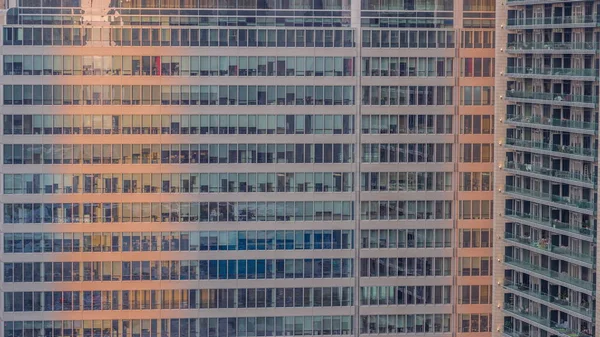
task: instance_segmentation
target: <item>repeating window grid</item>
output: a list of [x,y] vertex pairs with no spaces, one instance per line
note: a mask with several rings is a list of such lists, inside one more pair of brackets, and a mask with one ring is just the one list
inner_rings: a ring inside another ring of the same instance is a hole
[[393,200],[385,200],[383,201],[361,201],[360,210],[362,220],[391,220],[395,221],[400,220],[437,220],[452,219],[452,208],[453,202],[450,200],[401,200],[397,201]]
[[198,318],[142,319],[104,320],[24,321],[4,321],[4,336],[11,337],[27,335],[44,336],[67,336],[78,337],[96,335],[117,335],[125,337],[142,336],[162,337],[175,336],[204,337],[263,336],[320,335],[349,335],[353,333],[353,316],[289,316],[233,317]]
[[427,276],[431,277],[444,276],[452,276],[452,258],[446,257],[434,257],[404,258],[400,257],[398,258],[361,258],[360,263],[360,271],[361,277],[418,277]]
[[4,75],[29,75],[102,76],[217,76],[313,76],[317,77],[328,76],[354,76],[354,57],[313,57],[293,56],[289,57],[275,56],[123,56],[119,55],[107,56],[52,55],[4,55]]
[[[4,27],[3,32],[3,45],[83,46],[94,45],[127,47],[131,46],[196,47],[294,47],[321,48],[348,48],[355,47],[355,38],[353,29],[326,29],[321,28],[307,29],[277,29],[255,28],[246,29],[230,28],[211,29],[201,28],[155,28],[143,27],[111,28],[95,27],[91,28],[65,27],[26,27]],[[33,22],[42,20],[40,15],[31,15],[27,18]],[[61,16],[56,16],[57,20],[54,25],[63,26]],[[450,39],[453,44],[453,32],[449,31]],[[198,16],[193,23],[198,26]],[[43,20],[51,20],[55,17],[49,17]],[[342,20],[337,17],[332,20]],[[140,25],[148,23],[139,22]]]
[[402,248],[452,248],[452,230],[448,229],[385,229],[373,230],[361,230],[361,249],[382,249],[391,248],[395,249]]
[[362,134],[453,134],[453,115],[432,115],[422,114],[418,115],[408,114],[394,115],[362,115],[361,122]]
[[452,172],[361,172],[361,191],[448,191],[452,191]]
[[425,77],[449,77],[453,76],[453,58],[439,57],[438,58],[432,57],[362,57],[362,76],[380,76],[385,77],[394,76]]
[[451,286],[367,286],[360,289],[360,304],[367,306],[411,305],[428,305],[451,304]]
[[331,250],[350,249],[354,248],[353,230],[262,230],[258,231],[188,231],[148,232],[95,232],[71,233],[65,232],[7,233],[3,234],[4,242],[4,253],[25,253],[78,252],[106,252],[175,251],[259,251],[282,250]]
[[360,318],[360,329],[362,334],[388,334],[392,335],[401,334],[428,333],[449,333],[451,330],[451,314],[410,314],[406,315],[362,315]]
[[307,192],[311,193],[320,192],[329,193],[353,191],[353,173],[347,172],[296,172],[258,173],[132,173],[122,174],[118,173],[86,174],[4,174],[4,194],[87,194],[100,193],[104,194],[119,193],[222,193]]
[[3,105],[65,105],[106,106],[110,105],[119,106],[141,105],[206,106],[226,106],[291,105],[310,106],[323,105],[327,106],[338,105],[355,105],[355,86],[335,86],[255,85],[211,85],[71,85],[3,85]]
[[353,258],[322,258],[314,259],[259,259],[237,260],[172,260],[150,261],[111,261],[77,262],[3,262],[4,283],[71,282],[99,282],[180,280],[245,280],[268,279],[340,279],[353,277]]
[[424,163],[429,162],[431,163],[436,162],[440,163],[453,161],[453,143],[373,143],[363,143],[361,152],[362,155],[361,162],[366,163],[413,163],[417,162]]
[[4,224],[96,223],[167,222],[197,223],[202,222],[240,222],[271,221],[286,222],[309,221],[346,221],[354,219],[353,201],[285,201],[283,202],[190,202],[150,203],[3,203]]
[[369,106],[434,106],[453,105],[453,95],[454,87],[450,86],[362,86],[362,105]]
[[[3,149],[4,164],[32,165],[49,164],[72,164],[76,165],[105,164],[204,164],[267,163],[350,163],[354,161],[354,144],[331,143],[303,144],[298,143],[282,144],[137,144],[91,144],[4,144]],[[447,144],[447,148],[453,145]]]
[[119,290],[107,291],[103,290],[85,291],[46,291],[4,292],[4,312],[34,312],[124,310],[137,310],[176,309],[174,310],[241,308],[273,308],[296,307],[347,307],[353,305],[353,287],[306,287],[304,288],[243,288],[221,289],[169,289],[147,290]]
[[354,134],[354,115],[329,115],[313,114],[283,115],[225,114],[221,115],[207,114],[152,115],[148,114],[140,115],[82,115],[78,114],[70,115],[53,114],[41,115],[14,115],[4,114],[3,119],[3,131],[5,135],[61,135],[65,134],[82,135],[109,135],[113,134],[134,135],[178,134],[185,135],[199,134],[203,135],[254,134]]

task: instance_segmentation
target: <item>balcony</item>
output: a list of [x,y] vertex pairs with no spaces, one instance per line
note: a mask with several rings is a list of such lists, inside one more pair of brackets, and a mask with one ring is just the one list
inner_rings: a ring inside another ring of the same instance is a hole
[[543,68],[521,67],[507,67],[506,74],[508,77],[519,78],[552,79],[586,80],[591,81],[595,80],[598,75],[598,71],[594,69],[563,68]]
[[563,157],[569,157],[575,159],[587,161],[595,161],[597,158],[597,151],[592,149],[575,146],[571,146],[552,144],[541,142],[511,138],[506,138],[506,145],[523,151],[540,150],[532,152],[541,152],[542,154],[546,154]]
[[591,174],[585,175],[578,172],[557,170],[530,164],[523,164],[507,161],[504,166],[507,171],[518,174],[522,174],[539,178],[551,180],[556,182],[573,184],[590,188],[594,188],[597,178]]
[[560,234],[572,236],[587,241],[594,241],[595,237],[595,231],[591,228],[589,223],[586,223],[579,226],[573,224],[552,219],[540,216],[533,216],[532,214],[520,212],[512,209],[505,209],[505,216],[518,222],[524,223],[540,229],[552,231]]
[[575,303],[570,303],[567,299],[563,299],[548,294],[532,288],[528,285],[515,283],[509,280],[504,280],[504,288],[512,292],[540,300],[553,305],[558,308],[570,311],[576,314],[584,316],[586,320],[589,319],[593,316],[590,304],[585,308]]
[[508,19],[507,24],[507,29],[540,29],[563,28],[590,27],[595,27],[598,22],[598,17],[591,15],[587,15],[583,16],[555,17],[533,18],[518,18]]
[[503,336],[510,337],[531,337],[531,335],[527,332],[517,331],[505,326],[503,330]]
[[511,116],[507,116],[506,123],[513,125],[529,127],[537,127],[550,130],[559,131],[565,131],[569,132],[593,135],[598,134],[598,124],[589,122],[550,118],[535,116],[509,115]]
[[570,329],[567,325],[564,326],[547,318],[532,314],[527,308],[518,308],[513,305],[509,303],[505,303],[503,308],[505,312],[509,313],[518,318],[523,318],[530,321],[535,325],[542,329],[546,330],[552,333],[560,336],[569,337],[592,337],[592,335],[588,333],[581,331]]
[[593,268],[594,256],[587,254],[574,252],[565,247],[561,247],[550,244],[547,239],[534,240],[528,237],[518,236],[513,233],[505,232],[505,240],[524,246],[537,253],[551,256],[556,259],[560,259],[567,258],[576,263],[581,262],[587,264],[587,268]]
[[596,107],[598,100],[598,96],[586,95],[577,95],[554,93],[548,93],[525,91],[506,90],[506,94],[507,100],[517,102],[537,104],[544,104],[566,106],[570,106],[594,108]]
[[588,214],[593,214],[596,204],[590,201],[581,199],[577,200],[574,198],[566,197],[553,194],[510,185],[505,185],[505,192],[519,197],[520,196],[540,201],[544,201],[555,205],[556,206],[561,205],[561,208],[575,209],[576,212],[582,212]]
[[524,53],[558,54],[562,54],[566,53],[571,54],[594,54],[598,48],[598,44],[594,42],[537,42],[530,41],[526,42],[511,42],[507,44],[507,53],[515,53],[519,54]]
[[505,256],[505,264],[519,269],[526,273],[534,273],[554,283],[560,282],[566,285],[579,288],[581,291],[591,295],[595,289],[594,283],[573,277],[566,273],[560,273],[552,270],[507,256]]
[[533,4],[531,5],[540,4],[563,3],[568,3],[577,1],[581,1],[579,0],[508,0],[507,3],[508,6],[515,6],[526,5]]

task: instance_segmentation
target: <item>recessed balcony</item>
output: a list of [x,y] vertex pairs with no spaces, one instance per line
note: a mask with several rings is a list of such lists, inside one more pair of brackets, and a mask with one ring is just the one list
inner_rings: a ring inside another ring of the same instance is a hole
[[566,209],[571,209],[577,212],[593,215],[596,204],[587,200],[571,198],[529,189],[521,187],[509,185],[505,185],[505,192],[518,198],[523,197],[526,199],[530,199],[535,202],[541,202],[548,205]]
[[598,75],[598,71],[594,69],[566,68],[554,68],[546,67],[542,68],[526,67],[507,67],[506,72],[506,76],[516,78],[552,79],[563,79],[589,81],[594,81]]
[[594,188],[597,180],[595,176],[590,174],[586,175],[575,171],[565,171],[547,168],[536,165],[528,164],[522,164],[509,161],[506,161],[504,167],[507,171],[518,174],[528,176],[545,179],[557,182],[564,183],[573,184],[590,188]]
[[523,53],[528,54],[534,53],[547,54],[595,54],[598,48],[598,44],[594,42],[511,42],[507,44],[507,52],[512,53],[519,54]]
[[551,256],[555,259],[569,259],[572,264],[574,260],[575,263],[580,262],[584,263],[590,269],[593,265],[594,257],[593,255],[574,252],[567,248],[553,245],[546,239],[535,240],[529,237],[519,236],[505,231],[505,240],[526,248],[537,253]]
[[598,134],[598,124],[589,122],[578,121],[563,119],[550,118],[538,116],[511,115],[506,117],[506,123],[512,125],[528,127],[539,127],[539,128],[557,131],[565,131],[569,132],[593,135]]
[[536,265],[523,261],[507,256],[505,256],[505,264],[518,269],[524,273],[530,274],[534,274],[547,280],[556,283],[560,283],[577,288],[581,291],[591,295],[595,289],[595,284],[591,282],[583,280],[580,278],[571,276],[565,272],[562,273],[545,268],[539,265]]
[[560,336],[571,337],[592,337],[592,335],[581,331],[577,331],[569,328],[547,318],[536,315],[532,313],[526,308],[518,308],[513,305],[509,303],[504,303],[504,311],[508,313],[517,318],[521,318],[528,321],[532,324],[540,328],[548,331],[552,334],[556,334]]
[[579,225],[561,221],[542,216],[536,216],[532,214],[518,211],[511,209],[505,209],[505,217],[517,222],[529,225],[536,228],[561,234],[592,242],[595,240],[595,233],[589,221],[579,224]]
[[523,91],[507,90],[506,93],[507,100],[515,102],[531,103],[536,104],[545,104],[561,106],[569,106],[593,108],[597,107],[598,100],[598,96],[586,95],[578,95],[559,93],[547,93],[527,91]]
[[538,289],[534,289],[531,285],[515,283],[509,280],[504,280],[504,288],[507,290],[525,297],[535,298],[536,299],[545,302],[551,306],[570,311],[578,315],[584,316],[587,321],[593,317],[592,308],[589,303],[586,308],[576,303],[572,303],[567,299],[556,297],[541,291]]
[[578,2],[581,0],[507,0],[507,5],[509,6],[532,5],[538,4],[543,5],[543,4],[562,3],[567,3]]
[[597,157],[597,151],[593,149],[576,146],[559,145],[535,141],[510,138],[506,138],[506,146],[512,148],[528,152],[533,152],[552,155],[562,157],[567,157],[580,160],[589,161],[596,161]]
[[534,18],[515,18],[507,20],[507,29],[541,29],[564,28],[587,27],[595,27],[598,22],[598,17],[591,15],[566,16]]

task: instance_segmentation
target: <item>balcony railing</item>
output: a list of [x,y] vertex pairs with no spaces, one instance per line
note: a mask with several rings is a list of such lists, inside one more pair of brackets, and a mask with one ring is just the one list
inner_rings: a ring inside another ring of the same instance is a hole
[[560,221],[546,217],[538,216],[534,216],[529,213],[525,213],[510,209],[505,209],[505,216],[518,220],[528,221],[545,227],[552,228],[586,236],[591,238],[595,237],[595,231],[591,228],[589,223],[583,224],[579,226],[569,223]]
[[531,337],[529,333],[525,332],[522,332],[514,330],[511,328],[505,326],[503,330],[503,334],[504,336],[515,337]]
[[569,50],[586,51],[593,52],[598,48],[598,44],[595,42],[512,42],[507,44],[507,48],[510,52],[510,50],[520,51],[521,50],[525,51],[530,50],[543,50],[554,51]]
[[578,130],[585,129],[583,130],[597,131],[598,127],[598,123],[593,123],[580,121],[568,120],[564,119],[546,118],[538,116],[509,115],[507,118],[507,122],[511,121],[516,122],[529,124],[536,125],[542,125],[556,127],[576,129]]
[[562,255],[569,258],[589,264],[593,264],[594,257],[592,255],[574,252],[566,248],[553,245],[546,239],[534,240],[528,237],[518,236],[512,233],[505,232],[505,239],[509,241],[518,243],[532,248],[539,251],[544,251],[558,255]]
[[591,184],[593,184],[597,181],[597,177],[590,174],[586,175],[582,174],[578,172],[566,171],[559,170],[541,167],[536,165],[528,164],[523,164],[507,161],[505,163],[505,168],[511,170],[523,172],[528,172],[536,174],[568,180]]
[[563,299],[532,288],[528,285],[515,283],[509,280],[504,280],[504,287],[513,291],[533,297],[534,297],[546,302],[551,303],[562,308],[581,314],[590,317],[592,316],[592,312],[591,307],[589,302],[585,305],[579,305],[570,303],[568,299]]
[[557,25],[566,25],[589,24],[594,24],[598,22],[598,17],[591,15],[586,15],[584,16],[576,16],[554,17],[532,18],[516,18],[508,19],[507,24],[508,28],[515,26],[534,26]]
[[579,104],[594,105],[598,103],[598,96],[586,95],[558,94],[560,93],[544,93],[538,92],[524,91],[506,90],[506,98],[527,99],[532,100],[547,101],[547,104],[561,104],[565,103],[572,104],[570,103]]
[[515,194],[538,199],[564,205],[571,206],[582,209],[587,210],[595,210],[595,203],[591,202],[587,200],[572,200],[571,198],[543,192],[510,185],[506,185],[505,188],[506,192],[509,192]]
[[518,75],[530,75],[553,76],[576,77],[589,77],[593,80],[598,74],[598,70],[592,69],[568,68],[543,68],[521,67],[507,67],[506,74],[507,72],[507,76],[511,76],[511,74]]
[[522,317],[535,322],[547,328],[555,331],[559,333],[564,336],[583,337],[592,337],[592,335],[586,332],[571,329],[566,325],[560,324],[542,316],[531,314],[527,308],[518,308],[513,305],[509,303],[504,303],[504,310],[514,315]]
[[518,260],[509,256],[504,256],[504,262],[508,265],[514,266],[519,268],[528,270],[535,273],[545,276],[547,278],[554,279],[561,282],[575,286],[588,291],[594,291],[595,287],[594,283],[577,278],[573,277],[566,273],[561,273],[533,264],[524,261]]
[[572,146],[552,144],[542,142],[538,142],[529,140],[524,140],[512,138],[506,138],[506,145],[511,145],[530,148],[537,149],[559,153],[563,154],[567,154],[597,158],[597,151],[592,149],[576,146]]

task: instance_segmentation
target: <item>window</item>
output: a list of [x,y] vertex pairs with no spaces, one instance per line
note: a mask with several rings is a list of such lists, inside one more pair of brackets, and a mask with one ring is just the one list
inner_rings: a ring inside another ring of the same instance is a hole
[[416,144],[412,143],[406,144],[394,144],[362,143],[362,155],[361,162],[366,163],[406,163],[404,162],[412,163],[419,162],[423,163],[430,162],[450,162],[453,160],[452,143],[445,144],[437,143]]
[[[7,233],[4,238],[4,253],[73,252],[80,252],[179,251],[207,251],[282,250],[328,250],[351,249],[354,245],[353,230],[264,230],[262,231],[215,231],[181,232],[176,231],[164,232],[133,232],[113,233],[105,232],[93,233],[89,232],[79,233]],[[444,240],[443,233],[435,239],[440,241]],[[188,216],[185,204],[183,215]],[[448,234],[448,245],[450,239]]]
[[461,134],[493,134],[494,126],[494,120],[493,115],[461,115],[460,118]]
[[[174,260],[152,261],[115,261],[93,262],[51,262],[5,263],[4,281],[12,283],[33,282],[111,281],[126,281],[147,280],[151,281],[168,280],[205,280],[228,279],[277,279],[348,278],[353,277],[353,259],[341,259],[293,259],[207,260]],[[23,272],[33,267],[34,274]],[[140,267],[147,270],[142,274]]]
[[362,31],[363,38],[362,43],[362,47],[371,48],[454,48],[455,40],[454,32],[450,31],[404,30],[390,30],[380,29],[372,30],[366,29]]
[[459,219],[469,220],[492,219],[493,217],[492,211],[493,207],[493,200],[460,200],[459,203]]
[[[74,75],[95,76],[238,76],[354,76],[354,57],[285,57],[263,56],[234,56],[230,57],[222,56],[115,56],[111,57],[54,55],[55,56],[44,56],[44,75]],[[4,75],[35,75],[32,71],[22,71],[24,59],[27,63],[27,69],[31,68],[31,62],[42,56],[34,55],[10,55],[4,57]],[[318,73],[310,72],[305,72],[304,64],[314,64],[317,60],[324,70]],[[274,69],[276,64],[281,71],[264,71],[260,66],[266,62],[270,69]]]
[[492,304],[492,287],[488,285],[467,285],[465,286],[459,286],[458,293],[458,304]]
[[116,85],[112,86],[108,85],[74,85],[35,85],[4,85],[4,105],[186,105],[335,105],[354,105],[354,86],[244,86],[228,86],[188,85],[180,86]]
[[451,275],[452,264],[451,263],[451,258],[429,258],[362,258],[360,262],[361,264],[361,277],[403,277],[426,276],[447,276]]
[[472,144],[466,143],[468,144],[460,144],[461,152],[461,162],[466,163],[474,163],[489,162],[493,162],[493,144],[489,143],[479,144],[478,143]]
[[494,104],[494,87],[485,86],[481,87],[477,86],[473,87],[469,86],[464,86],[460,88],[460,104],[467,106],[489,106]]
[[[353,203],[348,201],[301,202],[217,202],[189,203],[63,203],[46,204],[36,203],[15,204],[4,203],[4,217],[5,223],[98,223],[121,222],[179,222],[258,221],[336,221],[353,219]],[[132,206],[135,212],[131,213]]]
[[[284,172],[280,173],[188,173],[166,174],[137,173],[127,174],[5,174],[4,194],[58,194],[101,193],[213,193],[268,192],[353,192],[353,173],[347,172]],[[146,164],[151,163],[151,157],[150,146],[142,149],[142,157],[137,161]],[[102,162],[108,164],[113,161],[108,155]],[[110,155],[110,151],[105,149],[104,154]]]
[[452,229],[405,229],[399,230],[389,229],[391,230],[384,229],[378,230],[361,230],[361,248],[367,249],[394,248],[448,248],[452,247]]
[[361,219],[366,220],[408,220],[419,219],[424,220],[447,219],[452,219],[452,201],[434,200],[427,200],[409,201],[405,200],[393,201],[382,200],[384,201],[361,201]]
[[495,59],[491,58],[461,58],[461,77],[494,77]]
[[465,30],[461,32],[462,37],[461,42],[461,48],[482,48],[491,49],[495,48],[495,32],[492,28],[488,30]]
[[460,172],[459,175],[460,180],[459,182],[460,186],[459,191],[492,191],[493,179],[493,172]]
[[[55,45],[78,46],[101,42],[106,45],[127,46],[170,46],[174,47],[187,46],[254,47],[299,47],[336,48],[351,47],[355,46],[353,30],[349,29],[330,29],[326,28],[314,29],[314,22],[310,21],[305,24],[311,28],[279,29],[233,28],[210,29],[206,28],[164,28],[160,30],[148,27],[138,28],[89,28],[51,27],[19,28],[7,27],[3,29],[4,45]],[[46,20],[31,14],[27,21],[32,25],[62,25],[63,21],[59,18],[50,18]],[[327,19],[336,21],[331,23],[342,27],[342,18],[336,17]],[[137,26],[141,26],[148,22],[140,22],[136,16],[130,24]],[[252,25],[256,22],[252,20],[242,24]],[[80,7],[79,4],[72,7]]]
[[364,191],[452,191],[452,172],[363,172],[361,175],[361,190]]
[[459,233],[459,247],[464,248],[487,248],[492,246],[492,230],[488,229],[461,229]]
[[33,144],[24,146],[20,144],[4,144],[4,164],[40,164],[43,157],[43,164],[82,164],[81,158],[83,155],[83,164],[158,164],[201,163],[199,164],[255,163],[349,163],[354,161],[353,154],[353,144],[292,144],[267,144],[148,144],[86,144],[82,146],[78,144]]
[[413,105],[453,105],[453,86],[362,86],[362,105],[384,106]]
[[361,122],[363,134],[453,134],[453,115],[409,115],[403,114],[401,115],[362,115]]
[[451,286],[368,286],[366,287],[361,287],[360,294],[360,305],[407,305],[450,304],[451,298]]
[[418,58],[398,57],[362,57],[362,76],[379,76],[386,77],[390,76],[395,77],[399,76],[404,77],[408,76],[429,77],[448,77],[453,76],[453,58],[427,57]]
[[491,332],[491,314],[459,314],[459,323],[461,332]]
[[491,276],[492,272],[492,261],[491,257],[461,257],[458,261],[458,272],[460,276]]

